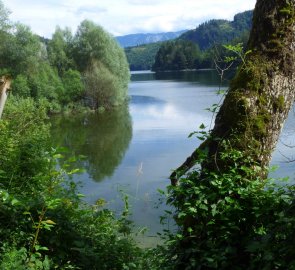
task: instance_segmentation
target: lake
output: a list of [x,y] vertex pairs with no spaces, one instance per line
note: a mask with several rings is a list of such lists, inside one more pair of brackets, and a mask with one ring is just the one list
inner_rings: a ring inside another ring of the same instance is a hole
[[[204,70],[175,73],[165,73],[157,74],[149,72],[137,72],[132,74],[129,90],[130,99],[129,106],[113,112],[108,112],[101,114],[91,114],[66,117],[57,117],[52,120],[52,134],[55,145],[68,147],[70,154],[86,156],[86,157],[75,165],[85,168],[85,173],[74,176],[74,180],[83,184],[80,190],[85,196],[85,200],[90,203],[94,203],[100,198],[104,198],[107,202],[107,207],[114,210],[119,214],[123,209],[122,195],[128,194],[131,207],[132,219],[137,226],[148,227],[147,236],[153,236],[164,227],[160,226],[159,218],[167,207],[159,202],[163,199],[157,190],[160,189],[164,190],[169,183],[168,177],[172,170],[182,163],[193,151],[200,144],[197,138],[188,138],[189,134],[197,129],[203,122],[208,128],[212,122],[212,115],[206,108],[221,101],[221,96],[216,95],[220,82],[219,77],[214,70]],[[272,175],[293,175],[292,164],[287,162],[280,152],[284,150],[284,155],[292,157],[292,149],[283,145],[286,144],[294,145],[294,116],[292,112],[286,124],[276,151],[274,155],[273,162],[280,165],[281,169]]]

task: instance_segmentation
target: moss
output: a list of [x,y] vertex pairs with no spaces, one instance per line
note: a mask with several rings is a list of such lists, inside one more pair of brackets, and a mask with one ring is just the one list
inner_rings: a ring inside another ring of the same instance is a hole
[[274,100],[273,104],[273,108],[276,113],[278,111],[281,112],[284,110],[285,104],[285,100],[283,96],[284,95],[279,95],[279,97]]
[[258,56],[253,54],[251,58],[256,60],[253,61],[249,60],[246,66],[239,70],[239,71],[236,77],[232,80],[231,87],[233,89],[246,89],[251,92],[256,92],[260,90],[264,83],[263,78],[269,68],[268,64],[264,64],[268,62]]
[[267,100],[265,96],[266,95],[259,95],[257,101],[257,105],[264,106],[268,105],[267,104]]
[[275,48],[277,49],[282,48],[284,47],[284,43],[283,45],[282,40],[278,39],[271,39],[273,40],[269,40],[268,43],[270,46],[270,47]]
[[292,9],[288,6],[285,7],[279,10],[279,13],[283,15],[292,15]]
[[256,136],[254,137],[258,137],[266,135],[267,130],[266,126],[267,127],[265,119],[265,117],[260,115],[253,119],[253,131]]
[[247,113],[247,109],[249,106],[249,102],[246,97],[242,97],[238,100],[237,105],[237,109],[239,113],[239,114],[244,115],[248,114]]

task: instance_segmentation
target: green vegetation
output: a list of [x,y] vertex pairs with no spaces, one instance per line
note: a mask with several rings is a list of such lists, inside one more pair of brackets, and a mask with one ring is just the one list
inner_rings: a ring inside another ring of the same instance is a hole
[[[33,34],[28,27],[18,24],[13,26],[9,24],[6,10],[0,1],[0,61],[1,74],[10,73],[14,79],[13,83],[14,95],[10,97],[0,124],[0,269],[10,270],[91,269],[246,269],[294,269],[295,261],[294,237],[295,217],[294,199],[295,193],[294,186],[277,184],[273,180],[260,177],[259,172],[264,171],[260,163],[245,151],[240,151],[233,147],[232,141],[214,137],[201,126],[199,132],[191,134],[204,141],[219,142],[218,162],[223,165],[221,170],[203,166],[214,162],[207,148],[199,149],[194,169],[181,178],[178,185],[168,187],[168,203],[174,208],[172,214],[178,226],[176,233],[168,232],[166,245],[148,251],[138,248],[132,237],[132,225],[129,219],[128,197],[124,196],[125,207],[119,217],[104,207],[103,200],[98,200],[95,205],[85,205],[70,176],[79,172],[75,158],[65,159],[60,151],[50,147],[49,127],[46,123],[48,108],[53,112],[82,101],[95,109],[102,109],[116,106],[125,100],[129,73],[124,54],[111,37],[98,26],[88,21],[83,21],[74,37],[69,30],[57,28],[52,40],[46,44]],[[191,68],[198,59],[199,52],[197,47],[191,43],[176,41],[165,45],[169,54],[169,69]],[[259,92],[261,80],[269,70],[253,60],[249,66],[240,69],[241,77],[236,77],[231,86],[235,91],[234,95],[240,94],[241,87]],[[109,144],[119,143],[125,148],[131,137],[130,120],[127,112],[123,111],[127,126],[118,114],[109,115],[118,124],[110,129],[125,127],[126,135],[121,138],[109,137]],[[252,127],[255,133],[266,135],[265,125],[270,117],[270,113],[253,119]],[[271,104],[275,112],[284,110],[286,100],[282,93]],[[241,94],[236,109],[240,109],[234,117],[245,114],[247,101]],[[256,109],[266,104],[265,98],[262,93],[257,100]],[[241,54],[241,47],[226,46],[232,53]],[[224,22],[222,27],[227,34],[232,29]],[[239,133],[233,133],[238,137],[234,143],[243,143]],[[279,12],[289,15],[292,10],[284,8]],[[248,150],[255,152],[254,145],[248,144]],[[100,173],[111,174],[109,167]],[[236,123],[242,117],[230,119]],[[113,154],[121,158],[120,151]],[[160,49],[159,57],[165,55]],[[187,54],[193,54],[193,58],[189,59]],[[96,174],[95,178],[100,179],[101,174]],[[231,60],[233,56],[228,56],[227,60]],[[271,49],[278,50],[280,46]]]
[[154,43],[132,47],[125,48],[125,51],[126,55],[130,68],[130,70],[151,70],[153,63],[154,65],[155,57],[161,45],[160,41],[159,43]]
[[[179,186],[170,186],[169,191],[168,203],[175,207],[176,211],[174,215],[179,228],[178,233],[170,235],[169,250],[166,260],[169,269],[294,269],[295,262],[294,257],[295,253],[294,244],[295,209],[294,205],[295,187],[277,179],[262,179],[257,176],[257,171],[263,170],[258,163],[254,163],[252,159],[243,152],[234,150],[229,141],[224,141],[222,147],[225,151],[221,153],[221,162],[232,165],[225,171],[219,171],[205,170],[199,165],[207,162],[208,152],[200,150],[199,157],[196,161],[197,168],[180,179]],[[196,133],[199,138],[206,139],[208,135],[204,130],[202,125],[200,132]]]
[[57,27],[51,40],[43,40],[31,32],[28,26],[20,24],[11,24],[8,20],[8,13],[2,5],[1,10],[1,18],[0,65],[0,74],[11,74],[13,80],[12,91],[13,95],[26,98],[31,97],[37,101],[41,98],[45,98],[50,104],[49,108],[50,112],[57,112],[66,107],[88,106],[94,109],[102,108],[107,109],[124,103],[127,98],[127,93],[129,78],[128,64],[124,52],[116,42],[114,38],[99,26],[87,20],[82,22],[78,28],[77,33],[73,36],[70,30]]
[[200,25],[194,30],[187,31],[179,37],[180,39],[187,40],[197,43],[202,51],[208,49],[216,44],[226,44],[230,42],[235,39],[243,39],[247,42],[246,36],[248,36],[252,25],[252,21],[253,11],[245,11],[234,16],[234,21],[220,20],[211,20]]
[[[156,71],[190,69],[215,68],[214,60],[217,49],[221,54],[226,51],[222,49],[221,44],[234,44],[242,43],[245,48],[246,43],[247,43],[252,23],[253,11],[248,11],[235,15],[235,16],[233,21],[221,20],[211,20],[200,25],[196,29],[185,32],[179,38],[172,41],[150,44],[127,48],[125,50],[126,54],[131,70],[147,70],[152,69]],[[186,50],[190,50],[191,54],[185,52]]]
[[55,150],[50,148],[49,139],[49,126],[44,123],[46,116],[46,108],[43,101],[36,102],[31,99],[10,98],[5,111],[4,119],[0,121],[0,147],[1,151],[0,160],[0,222],[0,269],[93,269],[140,269],[143,262],[143,252],[137,247],[131,237],[128,217],[127,198],[125,198],[126,206],[119,218],[115,218],[114,214],[103,207],[100,201],[95,205],[91,206],[84,204],[81,200],[81,196],[77,193],[75,183],[71,181],[71,175],[79,171],[70,164],[76,161],[72,158],[63,162],[62,168],[57,170],[57,160],[62,159],[62,155]]
[[197,45],[191,42],[185,41],[177,40],[175,41],[169,41],[163,44],[158,51],[156,56],[154,65],[152,67],[152,71],[174,70],[178,70],[193,69],[197,66],[200,59],[200,51]]

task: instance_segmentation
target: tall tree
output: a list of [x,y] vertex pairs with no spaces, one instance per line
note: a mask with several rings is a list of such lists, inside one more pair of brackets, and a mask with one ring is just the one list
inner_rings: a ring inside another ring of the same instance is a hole
[[[294,101],[295,93],[294,85],[295,81],[295,52],[294,48],[295,40],[295,0],[284,0],[278,1],[258,0],[254,11],[253,26],[246,51],[250,52],[232,82],[222,105],[216,117],[215,124],[210,137],[170,176],[172,180],[183,174],[193,166],[201,150],[207,149],[208,155],[208,160],[202,164],[203,168],[211,170],[225,171],[232,165],[230,160],[221,160],[220,155],[224,150],[224,141],[229,141],[232,148],[243,152],[245,156],[252,158],[253,164],[246,164],[253,169],[254,164],[259,165],[262,169],[258,174],[266,176],[266,169],[270,161],[272,152],[276,144],[284,122]],[[243,165],[243,159],[240,159],[241,165]]]
[[37,36],[32,33],[29,27],[19,23],[15,25],[14,34],[6,33],[6,38],[1,40],[1,46],[0,57],[1,61],[0,66],[3,68],[9,69],[11,73],[15,76],[19,74],[24,73],[28,74],[37,71],[38,67],[38,63],[41,58],[41,44]]
[[84,20],[80,25],[74,38],[73,46],[74,58],[80,71],[85,77],[86,93],[91,100],[92,105],[97,109],[97,106],[110,107],[121,104],[126,100],[127,96],[128,83],[130,76],[128,63],[123,49],[118,44],[113,37],[109,34],[101,27],[88,20]]
[[69,28],[67,28],[63,30],[59,27],[57,27],[54,34],[53,35],[51,40],[49,41],[47,49],[48,49],[48,57],[51,64],[52,65],[56,67],[60,76],[64,76],[65,71],[74,66],[74,62],[71,56],[71,48],[72,38],[73,40],[72,34]]
[[215,125],[209,134],[201,130],[204,141],[198,149],[171,176],[173,181],[198,162],[198,166],[181,178],[178,186],[171,186],[168,202],[176,208],[175,219],[179,227],[178,234],[173,239],[169,261],[172,261],[174,269],[294,269],[295,261],[294,238],[295,216],[295,186],[279,186],[266,179],[268,164],[285,120],[294,101],[295,95],[294,83],[295,53],[294,49],[295,39],[295,0],[257,0],[253,21],[253,26],[248,44],[248,53],[231,85],[215,120]]

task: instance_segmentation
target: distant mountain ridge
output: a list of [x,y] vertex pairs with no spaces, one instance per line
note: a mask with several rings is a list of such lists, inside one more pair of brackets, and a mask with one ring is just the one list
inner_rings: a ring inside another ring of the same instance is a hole
[[194,30],[190,30],[182,34],[179,39],[191,41],[197,44],[202,51],[209,48],[215,44],[226,44],[230,42],[235,39],[243,39],[247,40],[249,32],[252,26],[253,9],[248,11],[242,12],[235,15],[233,21],[218,19],[213,19],[203,23],[196,27]]
[[[195,43],[200,49],[196,62],[195,68],[212,68],[213,63],[212,46],[218,45],[242,43],[244,48],[246,46],[252,24],[253,11],[249,10],[235,15],[232,21],[221,19],[213,19],[205,22],[199,25],[193,30],[184,31],[181,35],[176,38],[159,42],[140,45],[139,44],[125,48],[125,51],[131,70],[138,70],[151,69],[155,62],[158,51],[162,48],[162,53],[157,56],[164,59],[158,59],[158,62],[163,62],[155,70],[161,70],[166,68],[164,63],[169,62],[174,65],[172,69],[176,69],[184,63],[191,61],[185,51],[177,51],[177,43],[179,46],[179,40]],[[169,52],[165,50],[169,48]],[[135,35],[127,35],[130,36],[137,36]],[[185,58],[183,57],[182,53],[184,54]]]
[[153,33],[145,33],[131,34],[123,36],[117,36],[116,38],[120,45],[125,48],[128,47],[138,46],[141,45],[153,43],[165,41],[177,38],[181,35],[187,31],[188,30],[180,30],[182,31],[173,32]]

